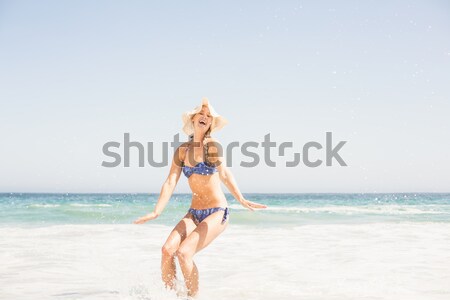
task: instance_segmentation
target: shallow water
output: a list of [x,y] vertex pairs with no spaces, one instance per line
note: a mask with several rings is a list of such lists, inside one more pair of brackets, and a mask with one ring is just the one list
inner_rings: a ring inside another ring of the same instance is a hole
[[[233,220],[233,224],[257,227],[286,227],[304,224],[393,222],[407,221],[412,222],[450,222],[450,194],[410,194],[246,194],[247,199],[269,205],[266,210],[252,213],[243,207],[228,194],[227,197]],[[0,194],[0,224],[44,226],[55,224],[129,224],[139,216],[152,210],[158,198],[159,194],[4,194]],[[172,197],[161,217],[153,221],[154,224],[172,226],[187,212],[190,202],[191,194],[177,194]]]
[[[249,199],[271,205],[268,211],[251,212],[232,205],[230,225],[211,245],[197,254],[194,259],[200,271],[200,299],[450,299],[450,231],[448,195],[429,195],[403,200],[401,195],[387,196],[361,195],[344,196],[329,194],[315,199],[301,195],[296,201],[293,195],[255,195]],[[184,199],[168,207],[165,219],[140,225],[128,224],[136,217],[141,215],[142,204],[130,194],[117,205],[113,200],[105,200],[118,195],[96,195],[96,200],[78,195],[76,199],[57,201],[61,195],[41,196],[32,199],[16,195],[12,204],[10,195],[0,201],[3,208],[8,207],[10,215],[3,214],[0,224],[0,299],[49,299],[177,299],[175,293],[164,290],[160,279],[160,249],[176,221],[189,205],[187,196],[177,196]],[[39,218],[36,210],[46,211],[46,218]],[[59,209],[54,217],[50,211]],[[183,289],[182,276],[178,285]],[[114,220],[114,212],[121,217]],[[64,225],[63,216],[68,216]]]

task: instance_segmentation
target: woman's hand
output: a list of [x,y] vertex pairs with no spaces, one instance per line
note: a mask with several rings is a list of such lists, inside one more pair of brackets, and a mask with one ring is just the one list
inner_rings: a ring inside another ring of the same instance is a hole
[[152,212],[144,216],[139,218],[132,223],[136,224],[142,224],[150,220],[156,219],[158,216],[159,215],[154,212]]
[[243,206],[253,211],[255,207],[256,208],[267,208],[267,206],[262,204],[257,203],[244,199],[243,199],[239,201]]

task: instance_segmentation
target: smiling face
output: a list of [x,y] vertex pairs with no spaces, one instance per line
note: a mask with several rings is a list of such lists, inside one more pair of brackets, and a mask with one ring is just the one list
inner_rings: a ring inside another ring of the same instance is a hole
[[209,108],[206,106],[202,106],[202,110],[198,113],[194,115],[192,119],[194,127],[195,130],[199,130],[200,132],[204,133],[210,128],[213,118],[210,113]]

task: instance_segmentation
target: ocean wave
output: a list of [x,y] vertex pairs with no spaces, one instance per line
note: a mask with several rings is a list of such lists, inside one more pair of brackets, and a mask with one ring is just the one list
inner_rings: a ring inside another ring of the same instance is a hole
[[110,207],[113,205],[109,204],[86,204],[76,203],[72,203],[74,204],[70,204],[70,206],[77,207]]
[[[422,205],[371,205],[369,206],[332,206],[314,207],[270,206],[262,210],[280,212],[303,213],[318,213],[341,214],[351,215],[354,214],[360,214],[407,215],[434,214],[450,214],[450,206]],[[233,204],[229,206],[231,209],[242,210],[246,210],[248,209],[240,205]]]
[[40,207],[44,208],[51,207],[58,207],[61,205],[59,204],[32,204],[28,206],[31,207]]

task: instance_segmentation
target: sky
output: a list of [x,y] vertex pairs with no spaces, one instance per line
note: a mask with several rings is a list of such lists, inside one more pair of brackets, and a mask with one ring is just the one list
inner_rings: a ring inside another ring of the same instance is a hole
[[[280,157],[276,147],[270,151],[276,167],[265,165],[261,146],[256,149],[262,160],[255,168],[242,167],[239,162],[250,160],[237,150],[233,153],[230,167],[242,193],[333,193],[450,192],[450,120],[450,3],[443,1],[120,1],[0,1],[0,192],[115,193],[159,193],[170,167],[139,166],[137,149],[131,149],[131,166],[102,167],[102,161],[112,161],[102,151],[104,144],[112,141],[121,143],[118,153],[123,155],[124,135],[144,145],[153,142],[155,159],[162,158],[162,142],[171,142],[177,133],[184,142],[188,138],[182,131],[181,114],[199,105],[203,97],[208,97],[215,110],[228,119],[229,124],[213,135],[224,147],[233,142],[262,142],[268,133],[275,143],[292,142],[294,148],[286,150],[287,157]],[[325,148],[309,150],[309,160],[321,159],[325,162],[314,169],[302,163],[293,168],[284,165],[309,142],[319,142]],[[340,166],[335,159],[330,167],[325,165],[326,132],[332,132],[332,145],[346,141],[338,153],[348,166]],[[175,193],[189,192],[188,180],[181,175]]]

